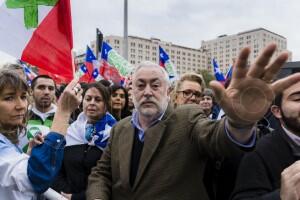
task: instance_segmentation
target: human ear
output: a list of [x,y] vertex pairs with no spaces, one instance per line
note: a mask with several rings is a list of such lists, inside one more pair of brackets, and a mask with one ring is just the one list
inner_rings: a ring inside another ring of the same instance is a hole
[[282,118],[281,109],[276,105],[272,105],[270,111],[271,109],[271,111],[273,114],[277,119],[281,119]]

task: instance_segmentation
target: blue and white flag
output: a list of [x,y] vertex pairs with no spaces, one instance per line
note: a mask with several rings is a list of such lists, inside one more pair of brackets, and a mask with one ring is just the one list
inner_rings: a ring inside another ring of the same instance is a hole
[[26,76],[27,82],[28,85],[31,86],[31,82],[37,75],[38,74],[34,73],[26,63],[20,60],[20,62],[23,68],[23,70]]
[[232,74],[233,66],[231,65],[225,76],[225,80],[230,79],[231,79]]
[[214,57],[212,61],[212,62],[214,70],[214,74],[217,81],[224,83],[225,81],[225,80],[224,76],[219,67]]
[[159,48],[159,65],[163,67],[167,71],[169,75],[169,79],[172,81],[176,80],[177,79],[177,75],[176,68],[171,61],[168,54],[165,51],[160,45]]

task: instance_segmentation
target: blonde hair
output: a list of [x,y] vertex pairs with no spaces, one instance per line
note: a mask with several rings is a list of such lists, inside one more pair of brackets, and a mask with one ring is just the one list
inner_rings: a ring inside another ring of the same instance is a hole
[[186,81],[190,81],[198,83],[201,86],[202,92],[206,86],[205,87],[205,83],[202,75],[201,74],[197,74],[193,72],[191,72],[183,74],[177,82],[175,88],[175,92],[176,92],[180,89],[183,82]]

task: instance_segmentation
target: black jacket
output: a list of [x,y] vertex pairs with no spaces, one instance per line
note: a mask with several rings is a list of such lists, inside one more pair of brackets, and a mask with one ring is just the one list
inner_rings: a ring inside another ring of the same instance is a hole
[[72,195],[72,200],[85,200],[85,191],[87,187],[87,179],[91,171],[91,168],[96,165],[96,163],[100,158],[102,154],[102,150],[95,146],[90,146],[87,144],[78,145],[66,146],[64,150],[64,158],[62,167],[58,176],[55,181],[51,187],[58,192],[70,193],[74,195]]
[[292,150],[291,145],[287,141],[290,140],[286,134],[281,129],[273,132],[260,139],[255,150],[252,152],[245,155],[240,165],[237,179],[235,188],[231,198],[234,200],[244,200],[248,199],[259,200],[280,200],[280,180],[282,171],[289,166],[299,159],[299,157],[295,156]]

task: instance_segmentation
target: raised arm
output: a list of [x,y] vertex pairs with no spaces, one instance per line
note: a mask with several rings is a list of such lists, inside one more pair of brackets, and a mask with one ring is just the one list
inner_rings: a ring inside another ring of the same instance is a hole
[[53,124],[51,128],[51,132],[45,137],[44,143],[33,148],[28,163],[27,171],[28,177],[32,185],[35,192],[40,193],[44,192],[50,185],[56,176],[61,166],[63,158],[63,150],[65,143],[64,135],[66,134],[69,125],[68,123],[71,113],[77,108],[81,101],[81,94],[82,92],[78,83],[77,85],[78,80],[73,80],[66,88],[62,94],[60,99],[58,103],[58,107],[54,117]]
[[225,111],[227,119],[226,126],[234,140],[241,143],[247,143],[252,135],[252,130],[256,122],[262,118],[267,111],[273,100],[275,95],[300,80],[300,74],[296,74],[275,82],[273,80],[280,68],[281,68],[288,58],[288,54],[284,52],[277,56],[274,60],[270,61],[276,49],[276,44],[269,44],[262,52],[255,62],[248,67],[248,59],[250,52],[249,48],[242,49],[234,66],[233,71],[232,79],[227,89],[224,88],[221,84],[216,81],[212,81],[210,85],[215,92],[217,101],[223,109]]

